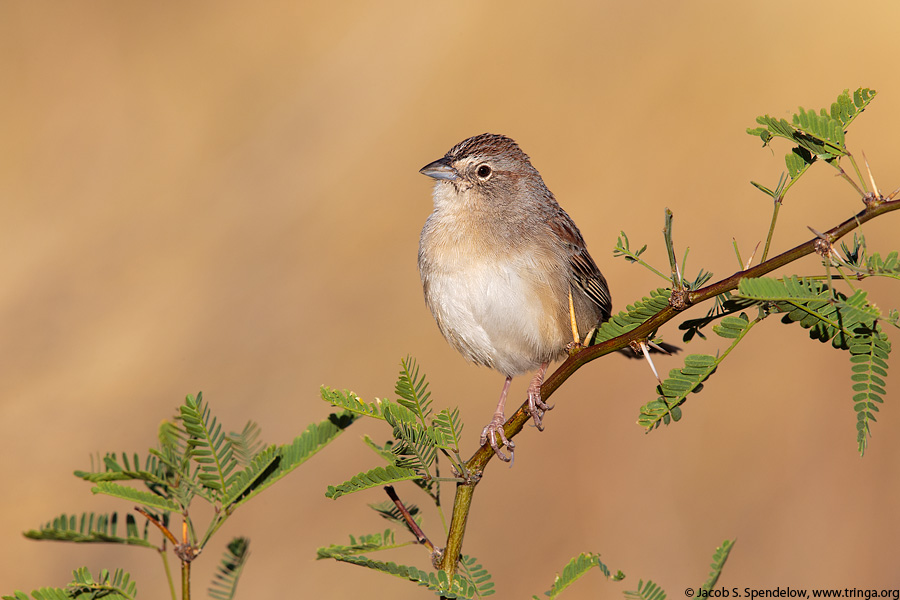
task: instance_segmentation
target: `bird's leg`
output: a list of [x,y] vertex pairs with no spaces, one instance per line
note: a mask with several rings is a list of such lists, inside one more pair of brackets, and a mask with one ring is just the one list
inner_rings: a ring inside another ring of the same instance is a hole
[[[500,459],[505,462],[509,462],[514,454],[515,444],[506,437],[504,429],[505,419],[504,408],[509,388],[512,380],[512,376],[507,376],[496,410],[491,420],[484,428],[481,435],[480,440],[482,446],[489,440],[492,448]],[[500,449],[503,445],[510,450],[510,457],[505,456]],[[498,443],[498,437],[501,443],[503,444]]]
[[546,370],[549,364],[548,362],[544,362],[535,376],[532,380],[528,390],[528,405],[527,410],[532,417],[535,425],[539,431],[543,431],[542,419],[545,412],[552,409],[552,406],[546,404],[541,397],[541,388]]

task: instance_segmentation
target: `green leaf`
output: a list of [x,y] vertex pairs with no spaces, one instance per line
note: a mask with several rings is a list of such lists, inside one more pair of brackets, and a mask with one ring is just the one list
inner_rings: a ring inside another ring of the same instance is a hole
[[463,429],[463,425],[460,419],[458,408],[451,409],[443,408],[435,417],[432,423],[434,429],[436,445],[440,448],[446,449],[459,454],[459,447],[461,440],[461,434]]
[[[567,588],[593,568],[598,568],[607,579],[611,577],[609,568],[599,559],[600,555],[592,553],[582,553],[569,561],[563,569],[562,573],[557,575],[552,586],[544,595],[548,597],[552,600],[556,598]],[[612,578],[617,581],[622,579],[624,576],[620,571]],[[532,597],[539,600],[538,596]]]
[[399,457],[396,462],[396,466],[422,471],[428,474],[436,459],[435,433],[433,429],[427,429],[419,423],[414,423],[410,425],[400,422],[394,427],[394,434],[398,441],[390,450]]
[[798,178],[815,162],[816,158],[806,148],[796,147],[784,157],[790,179],[794,180]]
[[777,301],[806,300],[821,299],[824,291],[822,285],[816,281],[804,279],[794,276],[783,279],[765,277],[755,278],[744,278],[739,281],[738,289],[735,295],[739,297],[759,301],[773,302]]
[[401,360],[401,368],[395,388],[395,392],[399,398],[398,403],[415,413],[422,424],[426,424],[426,419],[431,413],[430,393],[427,389],[428,385],[424,374],[419,378],[419,368],[414,358],[408,357]]
[[118,531],[118,513],[108,514],[83,513],[79,516],[63,514],[42,526],[39,530],[30,530],[24,533],[25,537],[36,540],[66,541],[80,543],[113,543],[156,548],[156,545],[148,541],[148,530],[145,524],[142,534],[138,529],[137,522],[133,515],[127,514],[125,520],[125,536],[119,536]]
[[209,596],[215,600],[233,600],[238,582],[249,555],[249,539],[242,537],[235,537],[228,545],[208,591]]
[[460,562],[461,569],[465,574],[468,579],[477,589],[476,597],[482,597],[491,595],[495,592],[492,580],[492,575],[479,563],[475,557],[465,555],[461,555]]
[[241,501],[249,496],[250,492],[258,486],[263,484],[270,473],[274,472],[280,457],[277,447],[273,445],[262,452],[256,454],[245,468],[237,472],[231,480],[231,485],[222,496],[222,507],[234,509]]
[[829,340],[835,348],[846,349],[848,341],[853,335],[853,330],[859,323],[870,328],[881,315],[881,311],[868,303],[866,292],[858,290],[849,298],[838,292],[832,293],[824,284],[811,280],[790,277],[782,280],[770,278],[741,279],[736,296],[775,304],[770,307],[774,312],[784,312],[783,323],[799,322],[802,327],[810,330],[810,337],[824,342]]
[[725,316],[718,325],[713,326],[713,331],[721,337],[729,339],[735,339],[741,337],[749,324],[749,318],[745,313],[741,313],[739,317],[729,316]]
[[878,405],[883,403],[888,365],[887,361],[891,350],[891,345],[886,335],[877,327],[870,329],[860,326],[855,329],[854,335],[849,344],[850,359],[852,364],[853,397],[854,407],[857,418],[857,439],[859,454],[864,455],[870,434],[870,424],[876,421],[875,413],[879,412]]
[[186,432],[176,423],[165,419],[160,425],[158,432],[158,439],[161,452],[165,453],[170,452],[181,455],[186,453]]
[[767,195],[773,198],[776,198],[776,192],[761,184],[753,181],[749,182],[755,187]]
[[823,108],[818,114],[815,110],[807,111],[800,106],[799,112],[793,115],[793,126],[813,140],[804,139],[805,144],[801,142],[802,147],[811,151],[820,145],[824,147],[824,152],[818,152],[817,154],[827,153],[836,156],[843,156],[847,154],[844,137],[843,123],[835,119]]
[[140,490],[110,482],[98,482],[96,486],[91,491],[96,494],[99,493],[116,497],[154,509],[165,511],[174,512],[180,511],[180,507],[173,501],[150,492]]
[[[860,88],[854,93],[852,101],[847,89],[843,91],[829,109],[813,110],[808,111],[801,107],[798,112],[792,115],[791,121],[775,118],[768,115],[757,117],[756,122],[763,127],[747,128],[747,134],[760,137],[766,147],[776,136],[789,140],[794,146],[792,150],[784,159],[792,182],[805,172],[819,158],[831,163],[848,154],[845,143],[845,133],[848,126],[862,111],[875,96],[875,92],[866,88]],[[756,186],[774,198],[782,197],[783,193],[773,192],[758,185]]]
[[[379,514],[383,518],[394,524],[409,530],[414,535],[416,535],[403,513],[395,503],[390,501],[385,501],[367,505]],[[418,507],[414,504],[404,504],[407,511],[417,525],[422,526],[422,518]]]
[[383,533],[368,534],[357,537],[350,535],[350,545],[339,545],[335,544],[325,547],[320,547],[317,551],[317,560],[332,558],[338,556],[359,555],[365,552],[379,551],[397,547],[395,540],[394,534],[390,529],[386,529]]
[[[265,490],[305,462],[329,444],[358,418],[355,414],[344,411],[339,413],[333,413],[326,419],[317,424],[310,424],[304,432],[289,444],[278,446],[276,460],[263,470],[263,476],[253,481],[251,486],[234,502],[233,507],[237,507]],[[266,450],[258,456],[259,466],[266,461]],[[236,479],[235,486],[239,485]]]
[[631,250],[628,238],[624,231],[620,231],[620,234],[617,240],[616,246],[613,252],[613,257],[623,257],[629,262],[639,262],[639,257],[648,249],[646,244],[639,249],[634,251]]
[[631,250],[628,238],[624,231],[620,231],[620,235],[613,251],[613,257],[622,257],[631,263],[638,263],[665,280],[670,281],[668,277],[639,257],[647,250],[647,244],[635,251]]
[[713,557],[713,561],[710,566],[710,572],[707,580],[701,587],[702,590],[711,591],[717,582],[735,542],[734,540],[725,540],[715,551]]
[[382,413],[384,420],[395,429],[394,436],[398,436],[396,429],[400,424],[413,428],[419,427],[421,424],[418,420],[418,415],[412,410],[400,404],[394,402],[388,399],[380,399]]
[[[831,159],[847,155],[844,139],[844,133],[842,124],[834,119],[822,109],[821,113],[806,110],[800,106],[799,113],[792,114],[792,122],[782,119],[775,118],[768,115],[760,116],[755,120],[764,128],[748,129],[748,134],[759,135],[767,145],[774,137],[784,138],[795,144],[797,149],[805,152],[810,156]],[[761,135],[760,129],[767,130],[768,136]]]
[[198,394],[196,401],[193,396],[188,396],[180,409],[181,418],[189,437],[187,441],[191,457],[200,467],[197,475],[202,486],[212,491],[217,499],[221,498],[222,493],[232,484],[232,472],[239,466],[234,456],[232,443],[216,419],[211,413],[208,403],[203,402],[202,394]]
[[120,456],[115,453],[107,453],[102,460],[103,470],[94,470],[94,461],[92,457],[92,471],[75,470],[75,476],[90,482],[139,480],[144,482],[153,490],[169,487],[169,480],[173,474],[173,470],[154,454],[149,454],[143,462],[143,468],[140,467],[141,462],[137,453],[133,454],[130,460],[127,453],[123,452]]
[[682,416],[680,406],[691,392],[698,393],[702,388],[702,383],[715,372],[720,361],[711,355],[695,354],[685,357],[685,365],[681,370],[675,369],[671,370],[667,379],[663,380],[662,384],[657,386],[657,392],[659,396],[656,400],[645,405],[641,409],[638,424],[649,431],[657,427],[662,423],[667,425],[672,421],[678,422]]
[[[454,598],[469,599],[491,595],[495,592],[490,585],[483,590],[474,582],[463,576],[458,574],[451,580],[444,571],[423,571],[415,567],[397,564],[392,562],[375,561],[364,556],[356,556],[348,554],[333,554],[319,558],[329,558],[375,570],[396,577],[409,580],[434,592],[446,598]],[[467,557],[463,557],[464,564]]]
[[[41,588],[32,591],[31,596],[34,600],[93,600],[101,598],[105,600],[133,600],[137,593],[136,586],[127,572],[117,569],[112,575],[106,570],[101,570],[96,579],[90,574],[86,566],[73,571],[73,579],[67,588]],[[4,600],[29,600],[27,595],[22,592],[18,591],[12,596],[3,596]]]
[[166,420],[160,424],[158,431],[159,444],[157,449],[150,449],[150,454],[155,457],[168,468],[171,477],[180,482],[190,482],[190,485],[180,485],[169,488],[174,494],[178,494],[184,506],[188,505],[194,492],[200,487],[194,483],[190,473],[191,468],[190,453],[187,442],[188,434],[177,422]]
[[259,425],[252,421],[248,421],[241,433],[231,432],[228,437],[231,442],[235,460],[237,460],[239,466],[245,467],[249,465],[255,455],[262,449],[263,443],[258,439],[261,432]]
[[613,316],[599,327],[591,343],[597,344],[624,334],[636,328],[668,306],[671,293],[669,289],[660,288],[650,292],[650,296],[643,298],[639,301],[627,306],[625,310]]
[[[699,336],[702,339],[708,339],[702,332],[702,330],[716,321],[756,305],[755,302],[742,299],[738,299],[733,296],[731,292],[726,292],[715,297],[712,305],[705,316],[691,319],[687,319],[679,325],[679,329],[685,332],[683,336],[683,341],[688,342],[692,341],[695,336]],[[720,336],[724,334],[719,333]]]
[[111,599],[117,598],[132,599],[136,596],[136,584],[132,581],[129,573],[118,569],[111,575],[107,570],[102,569],[95,580],[85,566],[73,571],[73,581],[68,585],[75,598],[85,597]]
[[391,451],[394,443],[392,440],[387,441],[384,446],[378,444],[367,435],[364,435],[363,440],[365,444],[388,463],[391,464],[396,464],[398,457]]
[[651,581],[649,579],[645,584],[643,580],[639,580],[637,591],[628,591],[624,592],[625,598],[629,600],[665,600],[666,596],[664,590]]
[[874,98],[877,92],[867,88],[859,88],[853,93],[852,102],[849,94],[849,90],[845,89],[843,92],[831,106],[831,116],[842,123],[845,128],[863,111]]
[[326,497],[336,499],[341,496],[378,486],[388,485],[396,482],[413,480],[422,478],[418,472],[412,469],[390,466],[384,467],[379,467],[357,475],[345,482],[336,486],[327,486]]
[[354,393],[346,390],[342,391],[335,390],[326,386],[321,386],[320,393],[322,399],[337,407],[359,415],[380,419],[384,419],[382,412],[382,401],[375,403],[365,403]]
[[705,381],[715,372],[718,366],[741,341],[753,326],[765,318],[765,313],[751,321],[743,314],[739,317],[725,317],[720,325],[713,328],[722,337],[733,339],[729,347],[718,357],[702,354],[687,355],[684,368],[671,370],[668,377],[656,388],[659,395],[657,399],[641,407],[638,423],[648,431],[657,428],[661,424],[668,424],[681,418],[681,404],[685,402],[688,394],[700,392]]
[[851,296],[847,297],[841,295],[834,301],[834,305],[838,308],[841,316],[840,321],[845,325],[859,323],[867,325],[873,324],[878,320],[882,318],[882,313],[878,308],[868,303],[867,298],[867,292],[857,289]]
[[879,253],[875,253],[866,259],[866,265],[865,274],[871,276],[883,276],[896,279],[900,279],[900,262],[897,251],[892,251],[883,260]]

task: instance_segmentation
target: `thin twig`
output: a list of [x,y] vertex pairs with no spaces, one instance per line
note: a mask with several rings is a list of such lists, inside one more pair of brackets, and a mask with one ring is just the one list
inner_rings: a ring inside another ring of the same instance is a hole
[[431,553],[435,552],[435,545],[429,540],[400,499],[393,487],[394,486],[385,486],[384,490],[395,505],[402,515],[407,526],[417,539],[418,543],[427,547]]
[[170,530],[152,515],[143,508],[139,506],[134,506],[135,510],[141,514],[157,527],[172,544],[177,546],[179,543]]
[[663,233],[671,270],[671,280],[674,291],[680,291],[683,287],[682,279],[675,254],[674,246],[672,236],[672,230],[673,214],[671,210],[666,207],[665,214],[665,224]]

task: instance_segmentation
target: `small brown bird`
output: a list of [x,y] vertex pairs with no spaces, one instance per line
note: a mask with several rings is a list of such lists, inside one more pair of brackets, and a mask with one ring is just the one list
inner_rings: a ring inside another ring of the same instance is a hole
[[586,248],[584,240],[571,218],[558,204],[525,153],[508,137],[486,133],[461,141],[442,158],[423,167],[420,172],[436,180],[433,192],[434,209],[421,232],[418,262],[426,302],[446,340],[468,360],[497,370],[507,377],[494,416],[481,435],[482,445],[488,440],[500,459],[510,461],[499,449],[504,445],[512,452],[515,444],[506,438],[503,427],[505,402],[512,377],[538,369],[528,389],[528,411],[540,431],[544,413],[551,408],[541,398],[540,388],[549,362],[562,356],[571,342],[577,342],[611,315],[611,299],[607,283]]

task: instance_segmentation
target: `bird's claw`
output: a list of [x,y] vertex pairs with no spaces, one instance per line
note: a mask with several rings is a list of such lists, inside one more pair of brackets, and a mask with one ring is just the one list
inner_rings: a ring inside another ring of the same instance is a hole
[[[502,413],[495,413],[492,419],[484,428],[479,441],[483,446],[489,439],[491,448],[493,449],[499,459],[505,462],[509,462],[513,459],[514,455],[515,444],[506,437],[504,428],[505,418]],[[506,447],[510,453],[508,457],[501,451],[501,447]],[[501,443],[497,443],[499,438]]]
[[552,410],[553,406],[547,404],[542,400],[540,390],[540,384],[529,386],[528,394],[527,411],[532,418],[535,426],[539,431],[543,431],[544,427],[542,422],[544,414],[548,411]]

